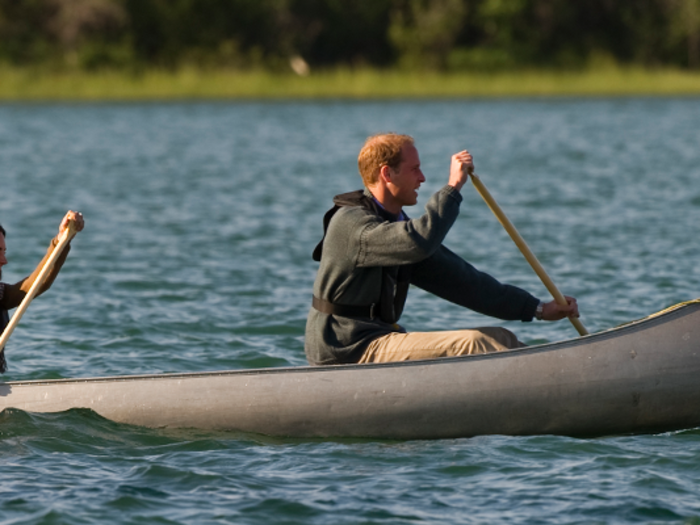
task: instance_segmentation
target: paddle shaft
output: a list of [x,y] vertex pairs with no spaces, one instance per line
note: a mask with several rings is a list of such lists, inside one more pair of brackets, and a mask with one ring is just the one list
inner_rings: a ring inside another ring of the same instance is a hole
[[46,280],[56,261],[67,245],[77,232],[73,221],[71,221],[61,235],[59,241],[51,254],[45,263],[39,274],[14,314],[0,337],[0,349],[4,348],[7,341],[17,325],[33,298],[37,295],[39,290]]
[[[540,279],[558,304],[563,305],[568,305],[567,300],[559,290],[530,249],[522,237],[476,174],[471,173],[470,176],[473,183],[479,193],[503,226]],[[578,318],[570,317],[568,318],[581,336],[589,334]]]

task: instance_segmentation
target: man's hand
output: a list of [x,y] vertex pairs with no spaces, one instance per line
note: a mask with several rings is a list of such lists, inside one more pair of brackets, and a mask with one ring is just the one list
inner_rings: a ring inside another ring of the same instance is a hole
[[474,165],[472,156],[466,149],[452,156],[449,181],[448,184],[458,190],[460,190],[467,181],[469,175],[474,171]]
[[577,302],[575,298],[568,296],[564,296],[567,301],[567,305],[560,305],[554,300],[543,305],[542,316],[542,320],[553,321],[560,320],[567,317],[572,317],[579,318],[579,312]]
[[70,221],[75,221],[75,228],[76,232],[82,231],[84,227],[84,220],[83,215],[79,212],[72,211],[68,211],[64,217],[59,227],[59,236],[68,228]]

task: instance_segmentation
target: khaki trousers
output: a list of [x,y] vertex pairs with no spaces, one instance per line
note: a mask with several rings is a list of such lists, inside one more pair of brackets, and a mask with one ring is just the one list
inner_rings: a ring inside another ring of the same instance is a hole
[[502,327],[481,327],[468,330],[430,332],[391,333],[372,341],[358,363],[371,363],[403,361],[476,354],[480,354],[505,350],[524,346],[513,333]]

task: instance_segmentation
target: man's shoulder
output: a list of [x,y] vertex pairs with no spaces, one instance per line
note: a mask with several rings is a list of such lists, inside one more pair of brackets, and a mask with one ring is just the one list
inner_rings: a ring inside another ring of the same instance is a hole
[[331,227],[338,227],[342,225],[348,226],[354,224],[366,223],[374,221],[381,222],[381,218],[377,214],[366,208],[361,206],[342,206],[335,214],[331,222]]
[[326,236],[326,243],[331,242],[337,247],[343,246],[347,249],[349,244],[354,244],[367,229],[379,224],[383,221],[370,211],[361,207],[342,207],[337,212],[332,219],[329,224]]

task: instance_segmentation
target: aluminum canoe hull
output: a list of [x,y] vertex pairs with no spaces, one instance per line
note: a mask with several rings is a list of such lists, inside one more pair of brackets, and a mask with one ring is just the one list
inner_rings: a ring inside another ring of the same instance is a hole
[[10,407],[29,412],[51,413],[77,408],[87,408],[112,421],[155,428],[189,428],[233,431],[274,436],[309,438],[351,437],[389,439],[440,439],[492,434],[517,435],[552,434],[581,437],[670,431],[700,426],[700,303],[694,301],[630,325],[571,340],[487,355],[397,363],[316,367],[298,367],[195,373],[105,377],[97,378],[0,382],[0,411]]

